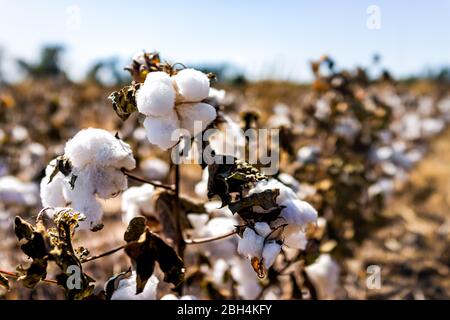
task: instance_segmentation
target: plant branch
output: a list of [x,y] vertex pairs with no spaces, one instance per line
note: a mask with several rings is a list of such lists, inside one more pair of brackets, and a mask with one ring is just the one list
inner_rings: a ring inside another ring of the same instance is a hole
[[218,240],[220,240],[226,238],[235,234],[237,234],[237,231],[235,230],[232,231],[226,234],[218,236],[210,237],[195,239],[185,239],[186,246],[187,245],[199,244],[211,242]]
[[[21,276],[18,274],[13,272],[2,270],[0,268],[0,274],[2,274],[15,279],[17,279]],[[42,282],[52,284],[58,284],[56,280],[48,279],[43,279]]]
[[125,248],[126,245],[125,244],[110,250],[106,252],[93,256],[88,257],[85,259],[81,261],[81,263],[85,263],[88,262],[104,257],[115,253]]
[[124,173],[123,174],[132,179],[140,182],[149,184],[159,188],[162,188],[168,190],[175,190],[175,187],[172,185],[167,185],[152,181],[151,181],[135,175],[131,173],[124,169],[122,169],[120,170]]

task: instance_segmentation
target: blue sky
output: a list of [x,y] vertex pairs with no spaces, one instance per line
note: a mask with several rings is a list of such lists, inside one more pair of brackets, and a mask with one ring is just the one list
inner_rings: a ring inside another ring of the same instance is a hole
[[[18,57],[33,59],[42,45],[48,43],[64,43],[67,48],[64,63],[72,77],[79,78],[95,59],[119,56],[126,61],[137,51],[144,49],[160,51],[163,56],[174,62],[199,63],[230,62],[239,66],[252,78],[280,78],[294,80],[308,80],[310,76],[308,61],[325,53],[329,54],[336,59],[338,66],[349,67],[368,63],[373,53],[381,53],[384,64],[399,76],[421,71],[426,67],[450,65],[450,0],[409,1],[403,0],[388,1],[374,0],[311,1],[253,0],[128,1],[84,0],[60,1],[12,1],[0,0],[0,45],[6,52],[7,58]],[[369,17],[366,11],[369,5],[378,5],[381,11],[381,29],[369,30],[365,23]],[[80,15],[79,24],[71,24],[74,20],[70,8],[79,8]],[[4,67],[10,74],[14,72],[12,64],[7,62]]]

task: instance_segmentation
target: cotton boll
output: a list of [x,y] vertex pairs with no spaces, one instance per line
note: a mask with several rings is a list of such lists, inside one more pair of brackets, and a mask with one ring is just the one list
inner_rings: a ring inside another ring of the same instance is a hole
[[335,262],[329,254],[322,254],[314,263],[310,265],[305,268],[306,273],[313,283],[318,293],[320,299],[330,299],[334,298],[339,285],[339,277],[340,269],[339,265]]
[[179,93],[183,96],[186,101],[193,102],[197,102],[202,100],[208,97],[210,86],[209,80],[207,76],[203,72],[193,69],[183,69],[174,76],[172,78],[177,88]]
[[239,239],[238,246],[238,253],[249,258],[256,257],[261,258],[263,248],[264,244],[264,238],[258,235],[250,228],[246,228],[243,234],[243,237]]
[[66,144],[64,151],[65,155],[70,159],[72,166],[80,168],[89,165],[114,166],[118,169],[123,167],[129,170],[134,169],[135,163],[130,146],[103,129],[89,128],[80,131],[71,139]]
[[263,263],[264,261],[264,267],[267,269],[271,267],[275,261],[276,257],[277,257],[281,250],[281,246],[277,243],[274,241],[270,241],[265,243],[262,253]]
[[306,235],[302,229],[301,227],[293,225],[288,225],[283,229],[284,240],[283,244],[290,248],[305,250],[307,244],[307,240]]
[[153,196],[155,189],[152,185],[146,184],[141,185],[143,186],[129,188],[123,193],[122,197],[122,201],[121,205],[123,214],[122,215],[122,219],[125,223],[129,223],[133,218],[139,216],[141,213],[146,214],[152,214],[154,211]]
[[111,300],[156,300],[157,288],[159,281],[155,275],[152,275],[148,280],[144,288],[143,292],[136,294],[136,273],[134,270],[129,278],[120,280],[118,288],[114,292],[111,297]]
[[168,115],[173,110],[175,103],[176,93],[169,75],[164,72],[150,72],[147,76],[145,82],[137,92],[136,97],[136,104],[138,111],[148,116],[161,117]]
[[267,237],[272,231],[272,230],[268,224],[264,222],[256,222],[254,228],[257,234],[263,237]]
[[[166,150],[174,146],[179,140],[179,136],[174,132],[180,128],[180,123],[176,113],[173,109],[167,116],[159,118],[155,117],[146,117],[143,123],[145,130],[146,128],[147,137],[150,143],[157,145],[160,149]],[[174,138],[171,134],[175,134]]]
[[317,211],[308,203],[299,199],[293,190],[274,179],[270,179],[269,181],[259,181],[256,185],[248,194],[260,193],[266,190],[271,190],[278,189],[280,192],[276,200],[277,204],[281,206],[285,206],[281,212],[280,216],[284,218],[287,223],[302,226],[306,226],[306,224],[313,223],[317,220]]
[[141,161],[140,167],[143,172],[144,172],[145,176],[152,180],[156,180],[160,181],[166,178],[169,172],[170,168],[167,162],[157,158],[150,158],[152,159],[147,159],[142,162]]
[[218,116],[214,107],[206,103],[184,103],[186,104],[177,105],[176,109],[180,119],[180,126],[185,129],[188,130],[191,135],[195,136],[205,130],[208,125]]
[[11,204],[15,204],[31,206],[37,204],[38,200],[38,190],[37,186],[33,183],[27,183],[21,181],[15,177],[11,176],[0,177],[0,202]]

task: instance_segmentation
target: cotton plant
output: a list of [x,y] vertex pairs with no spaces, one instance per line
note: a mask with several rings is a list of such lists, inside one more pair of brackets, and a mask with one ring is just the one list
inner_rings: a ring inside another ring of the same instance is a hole
[[64,156],[51,161],[46,169],[46,174],[41,183],[41,200],[44,207],[62,207],[69,206],[85,215],[86,219],[80,222],[80,229],[88,229],[95,231],[103,227],[102,221],[103,211],[97,198],[108,199],[118,195],[127,188],[127,179],[122,170],[133,170],[136,163],[129,145],[105,130],[90,128],[82,130],[66,143],[64,150]]
[[[215,108],[209,104],[202,101],[208,97],[210,88],[210,82],[206,74],[194,69],[184,69],[171,76],[163,71],[152,72],[147,75],[145,81],[136,94],[136,105],[139,112],[145,115],[144,125],[149,141],[164,150],[171,148],[179,141],[179,135],[172,136],[178,130],[183,129],[187,130],[190,135],[195,136],[207,127],[217,116]],[[197,129],[195,123],[199,125]]]
[[[317,211],[308,203],[299,199],[295,192],[290,188],[275,179],[264,180],[257,183],[254,188],[250,190],[249,195],[260,194],[268,190],[278,190],[279,194],[276,198],[276,203],[280,206],[281,211],[276,219],[266,222],[260,221],[248,226],[244,229],[242,237],[239,241],[238,248],[238,252],[252,261],[261,264],[266,271],[273,265],[283,246],[285,246],[296,249],[304,250],[307,242],[305,231],[308,226],[317,222]],[[257,206],[253,209],[264,212],[263,208]]]

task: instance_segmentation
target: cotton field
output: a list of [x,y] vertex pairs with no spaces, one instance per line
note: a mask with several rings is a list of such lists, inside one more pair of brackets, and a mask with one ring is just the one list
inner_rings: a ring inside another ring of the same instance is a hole
[[[22,77],[15,81],[0,77],[0,300],[237,300],[450,299],[450,142],[450,79],[448,70],[414,77],[395,76],[377,54],[364,65],[350,67],[326,53],[303,62],[309,81],[247,77],[245,73],[233,78],[212,65],[183,61],[173,52],[156,51],[146,37],[139,45],[150,48],[136,52],[117,42],[117,49],[127,50],[129,59],[117,69],[117,61],[101,61],[81,79],[74,80],[60,60],[62,51],[60,47],[45,46],[40,58],[6,63],[22,68]],[[205,39],[205,63],[209,58],[207,45],[214,39]]]

